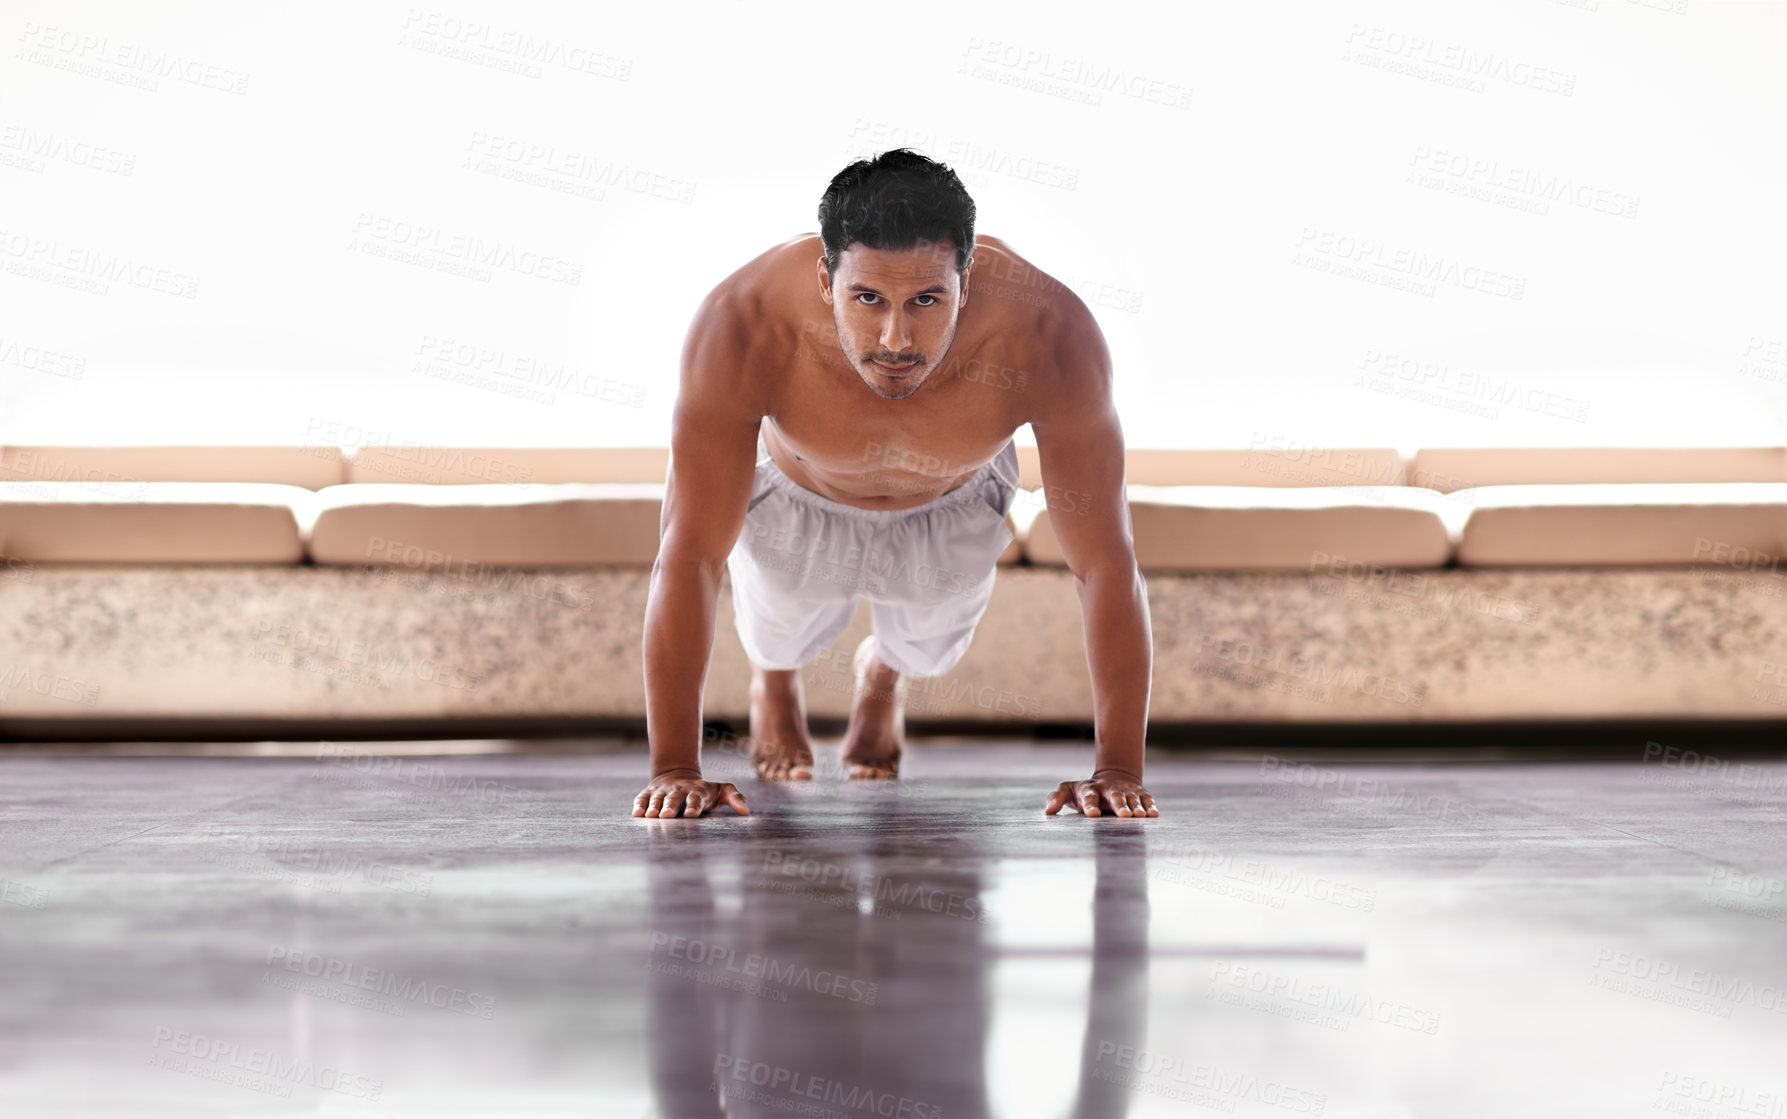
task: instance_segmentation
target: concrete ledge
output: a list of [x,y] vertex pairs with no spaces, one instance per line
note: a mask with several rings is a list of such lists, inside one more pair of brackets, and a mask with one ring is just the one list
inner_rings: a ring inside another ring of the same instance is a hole
[[[1423,762],[1473,764],[1501,761],[1652,761],[1661,747],[1716,752],[1721,759],[1760,758],[1787,760],[1780,720],[1671,720],[1618,721],[1596,720],[1489,720],[1451,723],[1200,723],[1150,722],[1148,745],[1214,761],[1257,760],[1267,753],[1302,762],[1337,756],[1356,762]],[[256,758],[339,756],[338,743],[385,742],[393,754],[424,757],[506,754],[550,755],[647,754],[644,721],[634,718],[536,718],[520,715],[473,719],[362,720],[294,719],[0,719],[0,758],[34,756],[200,756]],[[931,748],[950,749],[966,740],[993,736],[1009,741],[1095,743],[1090,723],[1056,724],[1000,723],[909,719],[909,734],[931,739]],[[735,739],[748,731],[743,720],[714,719],[704,728],[708,749],[736,754],[747,748]],[[837,738],[845,732],[846,718],[813,715],[808,722],[814,736]]]
[[[316,721],[643,719],[641,641],[648,572],[643,568],[483,569],[470,579],[392,568],[29,565],[0,571],[0,722],[117,719]],[[1155,636],[1152,720],[1162,724],[1354,724],[1596,719],[1602,720],[1787,720],[1787,577],[1705,568],[1359,570],[1355,573],[1152,573],[1147,578]],[[1090,722],[1091,698],[1077,600],[1066,570],[1002,568],[988,613],[967,657],[950,676],[911,681],[908,717],[916,722],[1046,726]],[[743,720],[749,672],[733,631],[730,596],[723,588],[704,713],[711,719]],[[814,717],[845,717],[851,693],[850,652],[869,628],[865,602],[849,630],[802,673]]]

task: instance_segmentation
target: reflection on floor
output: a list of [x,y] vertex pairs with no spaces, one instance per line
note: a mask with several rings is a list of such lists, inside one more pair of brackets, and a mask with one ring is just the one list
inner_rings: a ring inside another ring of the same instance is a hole
[[584,756],[377,757],[340,746],[317,758],[3,757],[0,838],[0,1113],[9,1116],[903,1116],[1489,1116],[1780,1115],[1787,1106],[1787,935],[1787,764],[1665,751],[1631,763],[1369,764],[1150,755],[1147,781],[1164,814],[1150,821],[1042,816],[1047,790],[1090,767],[1087,748],[917,742],[898,787],[841,781],[832,750],[810,788],[747,784],[739,757],[711,757],[708,771],[741,781],[755,815],[651,822],[626,815],[645,762],[636,748]]

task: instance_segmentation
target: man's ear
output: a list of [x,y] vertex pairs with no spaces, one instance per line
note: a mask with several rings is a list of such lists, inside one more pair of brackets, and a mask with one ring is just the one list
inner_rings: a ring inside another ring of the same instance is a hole
[[972,274],[973,258],[971,254],[960,276],[960,285],[958,305],[963,307],[968,300],[969,284]]
[[817,260],[817,275],[823,300],[829,307],[832,303],[832,297],[830,277],[823,254]]

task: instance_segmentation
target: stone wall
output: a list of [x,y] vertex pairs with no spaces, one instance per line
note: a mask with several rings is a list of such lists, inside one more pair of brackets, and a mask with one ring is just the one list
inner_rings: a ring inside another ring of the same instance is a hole
[[[319,720],[544,717],[644,719],[641,638],[649,572],[641,567],[503,571],[473,581],[371,568],[34,565],[0,580],[0,734],[7,719],[227,718]],[[1707,568],[1481,569],[1357,572],[1357,578],[1273,572],[1147,575],[1155,644],[1152,720],[1283,723],[1682,718],[1787,719],[1787,577]],[[1093,714],[1078,600],[1064,568],[1004,567],[972,649],[951,675],[909,682],[909,718],[998,724],[1089,723]],[[711,719],[745,716],[749,670],[733,632],[730,595],[723,589],[704,710]],[[851,650],[869,630],[868,605],[861,602],[851,629],[802,673],[812,715],[842,717],[849,711]]]

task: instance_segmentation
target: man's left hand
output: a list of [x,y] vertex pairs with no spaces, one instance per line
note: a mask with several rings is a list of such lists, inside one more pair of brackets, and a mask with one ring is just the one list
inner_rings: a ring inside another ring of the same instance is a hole
[[1045,807],[1045,814],[1056,815],[1063,806],[1071,806],[1086,816],[1099,816],[1107,809],[1118,817],[1157,817],[1159,813],[1151,796],[1137,777],[1114,770],[1099,770],[1090,779],[1063,782],[1049,797]]

